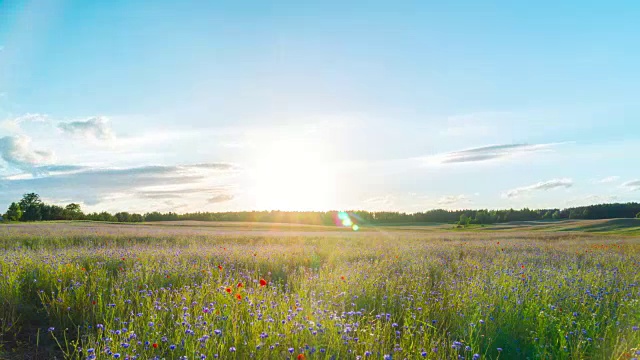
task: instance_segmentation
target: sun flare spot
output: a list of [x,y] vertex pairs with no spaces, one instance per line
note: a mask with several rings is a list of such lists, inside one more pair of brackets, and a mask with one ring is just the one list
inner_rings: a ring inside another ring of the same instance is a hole
[[270,145],[259,158],[259,163],[254,174],[254,197],[257,209],[274,210],[327,210],[334,206],[336,198],[336,178],[334,169],[328,161],[328,152],[317,144],[308,144],[288,141]]

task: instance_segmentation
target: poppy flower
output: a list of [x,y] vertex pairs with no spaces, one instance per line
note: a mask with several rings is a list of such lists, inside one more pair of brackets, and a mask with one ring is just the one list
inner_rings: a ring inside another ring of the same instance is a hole
[[231,287],[227,287],[225,290],[226,292],[231,293],[232,291]]
[[341,280],[345,280],[345,276],[341,276]]
[[157,343],[153,343],[152,346],[154,348],[158,348],[158,344]]
[[267,281],[265,279],[261,278],[259,282],[261,287],[263,287],[267,285]]
[[300,354],[297,356],[297,360],[304,360],[306,358],[304,354]]
[[239,288],[243,287],[242,281],[241,283],[240,281],[237,285],[238,289]]
[[223,269],[224,268],[220,265],[218,265],[218,268],[221,272]]
[[242,300],[242,295],[238,293],[238,294],[235,295],[235,296],[238,300]]
[[92,305],[96,305],[97,302],[94,300],[92,301]]

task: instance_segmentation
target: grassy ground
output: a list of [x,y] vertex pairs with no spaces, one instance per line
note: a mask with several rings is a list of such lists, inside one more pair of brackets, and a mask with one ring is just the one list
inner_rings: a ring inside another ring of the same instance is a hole
[[199,358],[248,359],[384,359],[452,359],[620,359],[637,357],[640,341],[640,295],[639,288],[640,242],[637,237],[608,234],[635,227],[635,223],[559,222],[548,224],[513,224],[506,229],[487,227],[455,232],[449,226],[367,228],[359,233],[320,227],[262,224],[198,223],[135,225],[87,223],[0,224],[0,358],[138,358],[195,359]]

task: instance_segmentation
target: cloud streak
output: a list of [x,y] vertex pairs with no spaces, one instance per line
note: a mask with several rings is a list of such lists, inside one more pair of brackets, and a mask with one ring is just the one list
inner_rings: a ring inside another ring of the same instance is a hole
[[79,137],[107,141],[115,139],[115,135],[111,129],[109,119],[101,116],[96,116],[83,121],[78,121],[62,123],[58,124],[58,128],[65,133]]
[[554,179],[542,182],[537,183],[532,185],[521,187],[509,190],[503,195],[509,198],[516,198],[524,194],[525,194],[537,191],[545,191],[558,188],[569,188],[573,186],[573,182],[572,179],[566,178],[559,179]]
[[470,201],[469,197],[463,194],[458,194],[460,195],[452,195],[444,196],[438,199],[437,204],[440,205],[452,205],[462,203],[466,203],[470,202]]
[[622,186],[623,187],[627,189],[632,191],[636,191],[640,190],[640,179],[636,180],[634,180],[623,183]]
[[[0,179],[0,203],[13,201],[24,193],[29,192],[36,192],[48,198],[59,199],[69,199],[87,204],[97,204],[105,199],[118,194],[124,195],[132,201],[142,204],[148,209],[147,205],[143,199],[169,199],[188,198],[190,193],[193,197],[201,196],[204,202],[210,195],[217,196],[225,193],[222,187],[212,188],[209,182],[223,175],[231,164],[205,164],[206,169],[201,165],[149,166],[125,168],[90,169],[69,165],[50,167],[46,169],[53,175],[43,177],[21,178],[8,178]],[[177,190],[153,190],[158,188],[173,188]],[[181,191],[180,188],[189,188]]]
[[546,144],[505,144],[486,146],[451,152],[433,156],[427,158],[428,162],[440,164],[471,163],[510,158],[519,155],[537,152],[547,151],[556,144],[550,143]]

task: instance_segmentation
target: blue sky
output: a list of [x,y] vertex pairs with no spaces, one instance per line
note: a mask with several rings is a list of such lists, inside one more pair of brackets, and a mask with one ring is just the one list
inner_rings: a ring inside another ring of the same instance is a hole
[[563,207],[603,202],[640,200],[640,172],[636,166],[640,152],[640,72],[637,66],[640,62],[640,6],[635,2],[459,2],[403,1],[399,2],[199,1],[167,2],[13,1],[0,1],[0,209],[31,190],[53,203],[81,202],[86,210],[174,211],[262,209],[363,209],[415,211],[437,208]]

